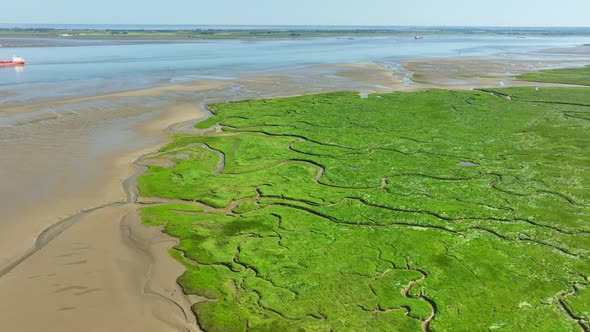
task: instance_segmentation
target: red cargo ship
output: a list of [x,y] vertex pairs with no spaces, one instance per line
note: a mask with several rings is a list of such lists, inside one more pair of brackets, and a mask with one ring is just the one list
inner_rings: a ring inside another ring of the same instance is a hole
[[19,57],[13,57],[11,61],[0,61],[0,67],[5,66],[20,66],[25,64],[25,60],[23,58]]

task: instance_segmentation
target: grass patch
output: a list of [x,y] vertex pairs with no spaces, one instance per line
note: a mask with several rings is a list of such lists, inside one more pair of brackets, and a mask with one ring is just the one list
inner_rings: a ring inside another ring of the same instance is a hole
[[[176,160],[173,168],[152,167],[138,180],[141,196],[200,201],[217,209],[206,212],[181,204],[154,206],[143,209],[144,223],[164,226],[164,232],[181,239],[173,253],[188,269],[178,280],[184,291],[210,299],[192,307],[202,327],[208,331],[359,331],[482,330],[575,331],[588,324],[588,296],[590,269],[590,120],[590,93],[584,88],[512,88],[483,91],[428,91],[371,95],[366,100],[353,93],[336,93],[267,100],[254,100],[211,105],[215,115],[206,125],[220,123],[226,135],[180,136],[162,150],[162,155],[181,152],[191,157]],[[459,163],[468,161],[479,166],[465,167]],[[222,155],[225,161],[221,170],[216,168]]]
[[517,77],[518,79],[532,82],[555,83],[568,84],[583,85],[590,86],[590,65],[582,68],[569,68],[544,70],[533,73],[524,74]]

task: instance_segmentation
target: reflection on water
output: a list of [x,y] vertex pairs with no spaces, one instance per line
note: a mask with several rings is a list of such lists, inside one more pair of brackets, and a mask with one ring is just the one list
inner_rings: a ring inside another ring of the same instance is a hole
[[17,75],[18,77],[18,74],[23,73],[25,70],[25,66],[23,65],[15,65],[17,66],[13,66],[13,68],[15,72]]
[[25,68],[25,65],[11,65],[9,66],[0,66],[0,72],[3,71],[13,71],[18,74],[24,72]]

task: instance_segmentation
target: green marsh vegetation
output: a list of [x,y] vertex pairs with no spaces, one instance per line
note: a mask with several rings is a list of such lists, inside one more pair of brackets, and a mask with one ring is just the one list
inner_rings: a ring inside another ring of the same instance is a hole
[[573,84],[590,86],[590,65],[582,68],[565,68],[545,70],[518,76],[519,79],[533,82],[552,83]]
[[197,136],[178,136],[156,156],[173,160],[172,168],[153,166],[138,180],[142,197],[166,198],[171,203],[145,207],[141,214],[146,225],[162,225],[165,232],[181,240],[170,253],[188,269],[178,280],[184,291],[207,299],[192,306],[202,328],[207,331],[492,331],[581,331],[590,327],[590,94],[586,88],[535,88],[526,87],[480,91],[429,91],[372,95],[364,99],[353,93],[336,93],[267,100],[252,100],[211,105],[215,116],[196,127],[223,126],[222,134],[207,131]]

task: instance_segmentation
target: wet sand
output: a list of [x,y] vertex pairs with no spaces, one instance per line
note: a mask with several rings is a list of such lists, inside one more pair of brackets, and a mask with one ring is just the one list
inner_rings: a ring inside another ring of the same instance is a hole
[[194,316],[190,310],[191,303],[173,281],[184,271],[183,266],[170,258],[167,249],[177,243],[157,228],[142,227],[136,213],[137,205],[126,205],[105,208],[86,215],[79,219],[76,224],[22,264],[6,275],[0,283],[0,291],[3,295],[0,304],[0,311],[7,314],[2,316],[2,330],[10,331],[198,331]]
[[[468,58],[422,59],[402,62],[403,67],[413,73],[410,78],[416,86],[423,88],[439,88],[468,89],[476,87],[513,86],[541,85],[545,84],[520,81],[513,78],[518,75],[545,69],[568,67],[579,67],[589,64],[590,49],[587,45],[568,49],[551,49],[543,51],[542,54],[558,56],[566,54],[572,56],[569,60],[553,60],[549,59],[539,60],[530,60],[499,58]],[[574,59],[579,56],[579,60]]]
[[[120,106],[123,111],[110,114],[113,120],[107,118],[107,114],[99,112],[86,114],[62,122],[42,120],[11,127],[18,139],[11,145],[3,139],[1,182],[8,185],[1,188],[3,218],[0,230],[0,295],[0,319],[3,329],[14,331],[115,331],[199,331],[190,309],[190,302],[174,282],[183,271],[182,266],[168,256],[167,249],[175,244],[175,240],[161,233],[159,229],[140,226],[135,211],[140,207],[132,202],[135,189],[132,183],[127,194],[122,188],[124,181],[141,170],[133,161],[168,141],[167,127],[180,122],[201,118],[205,115],[195,102],[173,94],[182,91],[192,94],[222,87],[226,83],[204,82],[102,96],[83,100],[61,101],[64,108],[85,103],[109,102]],[[137,106],[126,112],[120,98],[143,98],[153,95],[165,97],[169,102],[152,107]],[[83,128],[91,134],[86,141],[75,128],[91,121],[100,123],[96,128]],[[28,130],[26,135],[21,126],[39,126],[38,130]],[[80,173],[78,177],[61,174],[63,170]],[[55,157],[55,167],[45,161]],[[52,138],[46,145],[41,138]],[[43,188],[43,192],[34,192],[38,188]]]
[[[3,128],[0,134],[0,179],[3,185],[0,189],[0,208],[3,212],[0,235],[0,270],[32,246],[35,236],[59,220],[91,208],[125,200],[125,196],[121,188],[121,183],[133,174],[132,161],[167,141],[163,128],[175,123],[204,116],[197,105],[177,98],[155,106],[140,106],[145,97],[166,91],[167,87],[159,90],[149,89],[136,101],[139,105],[133,105],[134,99],[123,98],[139,92],[130,92],[123,95],[108,95],[83,100],[75,99],[70,103],[61,101],[48,107],[53,109],[86,106],[76,114],[61,114],[55,118],[48,118],[42,114],[23,123],[17,123],[10,127]],[[222,86],[219,82],[193,85],[193,92],[210,90]],[[37,112],[39,106],[32,106],[28,114]]]
[[[6,330],[84,331],[197,331],[198,327],[188,307],[198,299],[187,299],[174,281],[184,269],[167,254],[167,249],[176,241],[160,233],[158,228],[141,227],[136,214],[139,205],[134,202],[135,189],[132,181],[124,181],[142,169],[131,162],[164,144],[170,132],[190,132],[192,125],[205,115],[197,106],[211,102],[347,90],[366,93],[421,89],[432,86],[455,88],[467,88],[479,85],[497,85],[504,77],[482,77],[506,69],[491,62],[487,64],[478,59],[467,62],[461,59],[406,62],[405,67],[428,78],[424,82],[408,84],[399,74],[373,63],[314,66],[271,71],[229,82],[196,82],[87,98],[76,98],[2,109],[0,113],[7,125],[0,133],[0,181],[6,185],[0,188],[0,210],[5,211],[0,229],[0,320]],[[34,247],[35,237],[65,218],[52,240]],[[437,78],[448,74],[452,80],[440,83]],[[533,64],[524,64],[516,70],[523,71]],[[453,81],[453,75],[461,79],[460,83]]]

